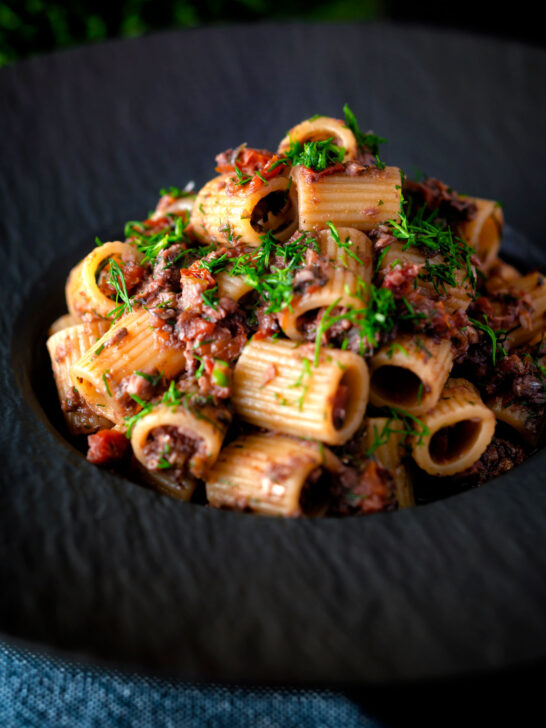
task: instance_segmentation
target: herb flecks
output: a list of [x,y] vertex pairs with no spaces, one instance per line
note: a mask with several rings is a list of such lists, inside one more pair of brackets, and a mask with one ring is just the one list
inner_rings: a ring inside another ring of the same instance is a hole
[[218,284],[212,288],[207,289],[201,292],[201,297],[205,305],[216,310],[219,304],[219,291]]
[[491,342],[492,352],[492,362],[495,367],[498,352],[503,359],[507,353],[503,343],[507,334],[507,329],[496,330],[498,331],[493,330],[489,324],[487,315],[483,313],[484,322],[471,318],[468,319],[473,326],[486,334],[489,338]]
[[121,267],[115,259],[111,258],[109,261],[110,274],[107,282],[113,287],[116,293],[115,300],[116,306],[106,315],[114,321],[129,312],[133,312],[133,299],[129,297],[124,276]]
[[349,306],[339,312],[334,311],[340,304],[340,299],[333,301],[323,314],[318,324],[315,345],[314,365],[318,366],[320,358],[320,349],[323,335],[336,323],[343,320],[349,321],[358,331],[360,339],[360,352],[363,356],[368,350],[372,350],[378,345],[381,335],[390,333],[393,329],[395,322],[396,300],[391,290],[379,287],[372,284],[361,283],[355,295],[362,301],[362,307]]
[[381,430],[374,424],[373,431],[374,438],[366,453],[367,457],[373,456],[376,450],[387,443],[392,435],[394,435],[401,438],[404,445],[411,438],[416,440],[416,444],[418,447],[423,445],[424,438],[430,436],[430,430],[424,422],[415,416],[400,408],[390,408],[390,414]]
[[294,166],[301,165],[316,172],[320,172],[336,164],[342,163],[345,157],[346,148],[340,147],[333,142],[333,136],[323,141],[310,141],[303,144],[299,141],[291,141],[288,149],[285,153]]
[[[427,257],[419,277],[430,282],[439,296],[447,296],[447,288],[462,286],[467,280],[472,289],[476,288],[477,281],[472,259],[475,251],[444,222],[435,218],[436,212],[428,212],[424,206],[414,213],[402,196],[399,221],[393,220],[389,221],[393,236],[403,243],[403,250],[414,247],[423,251]],[[465,272],[462,282],[457,279],[457,272]],[[440,256],[439,260],[431,263],[430,256],[433,260],[436,255]]]
[[364,263],[354,250],[354,244],[351,240],[349,236],[343,241],[342,241],[338,230],[331,221],[327,221],[327,224],[330,230],[332,237],[337,245],[340,249],[344,250],[347,255],[361,265],[364,266]]
[[343,108],[345,119],[345,126],[352,131],[355,137],[357,144],[360,148],[365,148],[371,152],[379,162],[378,156],[380,144],[387,143],[386,139],[377,135],[372,132],[363,133],[360,129],[355,115],[348,105],[346,103]]
[[135,244],[137,248],[143,255],[142,262],[154,263],[159,253],[175,244],[189,244],[189,238],[186,232],[189,222],[189,213],[185,211],[181,215],[167,215],[168,222],[158,230],[157,226],[148,221],[141,222],[137,221],[129,221],[125,226],[124,232],[126,239]]
[[305,398],[309,388],[310,380],[312,373],[310,360],[306,357],[302,357],[302,369],[298,378],[289,388],[301,388],[302,391],[296,402],[298,409],[302,412]]
[[142,399],[136,394],[130,393],[130,397],[142,408],[135,414],[124,418],[124,421],[127,427],[126,437],[130,439],[134,427],[141,419],[152,411],[155,403],[146,401]]

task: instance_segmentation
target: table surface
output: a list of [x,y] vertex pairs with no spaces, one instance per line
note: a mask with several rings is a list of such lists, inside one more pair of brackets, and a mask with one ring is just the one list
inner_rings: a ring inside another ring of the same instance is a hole
[[[212,174],[214,153],[245,140],[251,145],[273,147],[289,126],[317,112],[338,115],[347,100],[364,124],[390,140],[383,157],[411,172],[415,167],[448,181],[458,191],[502,200],[509,223],[543,247],[543,204],[546,146],[541,144],[546,116],[541,90],[546,70],[545,51],[477,36],[386,24],[340,26],[267,24],[166,33],[134,40],[110,42],[28,61],[0,71],[2,155],[0,238],[3,250],[2,293],[4,426],[0,433],[6,455],[1,498],[0,632],[35,643],[147,669],[166,669],[186,678],[288,680],[294,683],[384,683],[444,677],[527,664],[546,655],[544,521],[546,498],[536,463],[529,461],[512,479],[412,512],[340,523],[285,523],[187,506],[135,487],[118,477],[92,468],[58,434],[40,407],[40,347],[46,324],[60,306],[62,282],[68,270],[94,238],[153,207],[159,188],[191,179],[202,185]],[[521,247],[523,259],[537,250]]]

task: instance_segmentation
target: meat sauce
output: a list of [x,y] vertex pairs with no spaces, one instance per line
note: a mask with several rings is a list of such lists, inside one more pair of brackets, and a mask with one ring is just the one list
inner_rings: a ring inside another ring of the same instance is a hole
[[[238,241],[209,239],[205,245],[194,217],[176,207],[177,195],[164,193],[154,213],[140,223],[131,223],[126,240],[140,250],[135,259],[117,260],[123,280],[116,280],[114,264],[106,260],[95,279],[101,292],[122,307],[147,312],[155,346],[184,353],[182,369],[169,382],[157,368],[131,373],[116,382],[114,394],[126,409],[125,423],[168,398],[168,389],[174,385],[179,399],[196,398],[217,415],[227,431],[225,442],[256,429],[232,416],[232,371],[250,339],[283,338],[282,312],[296,303],[306,302],[333,279],[334,263],[318,250],[319,230],[299,231],[284,243],[267,235],[290,209],[294,197],[283,189],[266,194],[248,213],[253,230],[263,234],[261,248],[251,248]],[[418,209],[452,241],[439,252],[416,233],[412,241],[424,264],[401,261],[382,271],[381,257],[391,244],[409,245],[410,233],[404,236],[402,218],[398,228],[390,221],[367,231],[374,247],[372,283],[359,293],[361,308],[336,302],[303,312],[298,318],[296,336],[321,348],[335,347],[362,355],[368,362],[374,353],[403,334],[451,342],[454,365],[450,375],[470,378],[485,399],[496,397],[506,406],[518,401],[529,415],[529,429],[540,432],[546,418],[546,353],[540,340],[510,351],[505,338],[515,327],[530,331],[534,309],[532,296],[516,289],[510,267],[499,269],[494,286],[486,287],[487,274],[456,231],[475,218],[478,206],[435,178],[403,182],[404,214]],[[324,512],[333,516],[360,515],[394,510],[397,506],[395,475],[382,465],[367,445],[362,426],[347,443],[329,448],[339,464],[314,468],[305,481],[299,501],[302,514]],[[164,424],[151,430],[143,449],[147,467],[179,480],[189,475],[205,479],[208,465],[205,441],[191,431]],[[288,177],[295,159],[289,150],[278,154],[244,144],[216,155],[216,171],[226,176],[222,182],[226,195],[252,194],[280,175]],[[457,489],[464,482],[471,488],[510,470],[530,454],[531,448],[511,432],[498,432],[478,461],[466,471],[443,480]],[[380,180],[382,167],[375,148],[361,140],[370,138],[358,132],[357,156],[312,170],[298,162],[302,177],[314,185],[334,174],[356,178],[366,175]],[[124,433],[114,429],[101,429],[88,437],[88,461],[107,467],[125,460],[130,442]],[[476,434],[477,422],[468,420],[434,434],[429,449],[437,463],[454,458]],[[325,408],[337,431],[343,428],[351,410],[352,387],[343,377]],[[465,273],[471,302],[467,309],[450,307],[446,287],[452,287],[453,259]],[[229,274],[235,264],[251,291],[237,300],[224,294],[219,273]],[[390,369],[390,380],[380,383],[384,389],[422,390],[420,383]],[[416,422],[402,413],[404,430],[400,445],[405,468]],[[261,372],[264,387],[281,375],[280,364],[269,362]],[[65,398],[63,406],[68,413],[84,409],[85,403],[76,391]],[[114,348],[128,335],[128,329],[122,326],[103,348]],[[442,270],[444,287],[435,284],[430,269],[432,258]],[[392,413],[369,406],[367,417],[386,417]],[[377,214],[383,201],[365,203],[370,217]]]

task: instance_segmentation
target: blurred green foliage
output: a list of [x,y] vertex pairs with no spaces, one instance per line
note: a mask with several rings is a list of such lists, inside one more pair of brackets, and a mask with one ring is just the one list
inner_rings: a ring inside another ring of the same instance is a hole
[[372,19],[383,16],[383,0],[118,0],[54,0],[50,2],[43,0],[0,0],[0,66],[35,54],[107,38],[137,36],[147,32],[170,28],[267,19],[276,20],[290,19],[344,21]]

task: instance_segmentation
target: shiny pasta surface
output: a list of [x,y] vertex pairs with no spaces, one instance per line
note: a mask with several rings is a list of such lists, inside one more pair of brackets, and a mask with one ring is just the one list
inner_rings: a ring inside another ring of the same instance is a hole
[[437,495],[478,486],[520,464],[540,443],[546,412],[546,345],[543,341],[546,289],[540,271],[520,272],[499,256],[503,229],[503,210],[495,201],[459,194],[437,178],[408,179],[400,168],[382,163],[380,136],[362,130],[347,104],[342,119],[318,116],[293,126],[275,152],[241,145],[216,155],[216,176],[199,188],[164,188],[154,211],[146,219],[127,223],[122,240],[101,242],[71,271],[66,284],[67,313],[52,324],[48,346],[61,407],[71,436],[88,439],[88,460],[102,467],[123,467],[150,486],[179,499],[266,515],[299,516],[363,515],[413,506],[434,491]]

